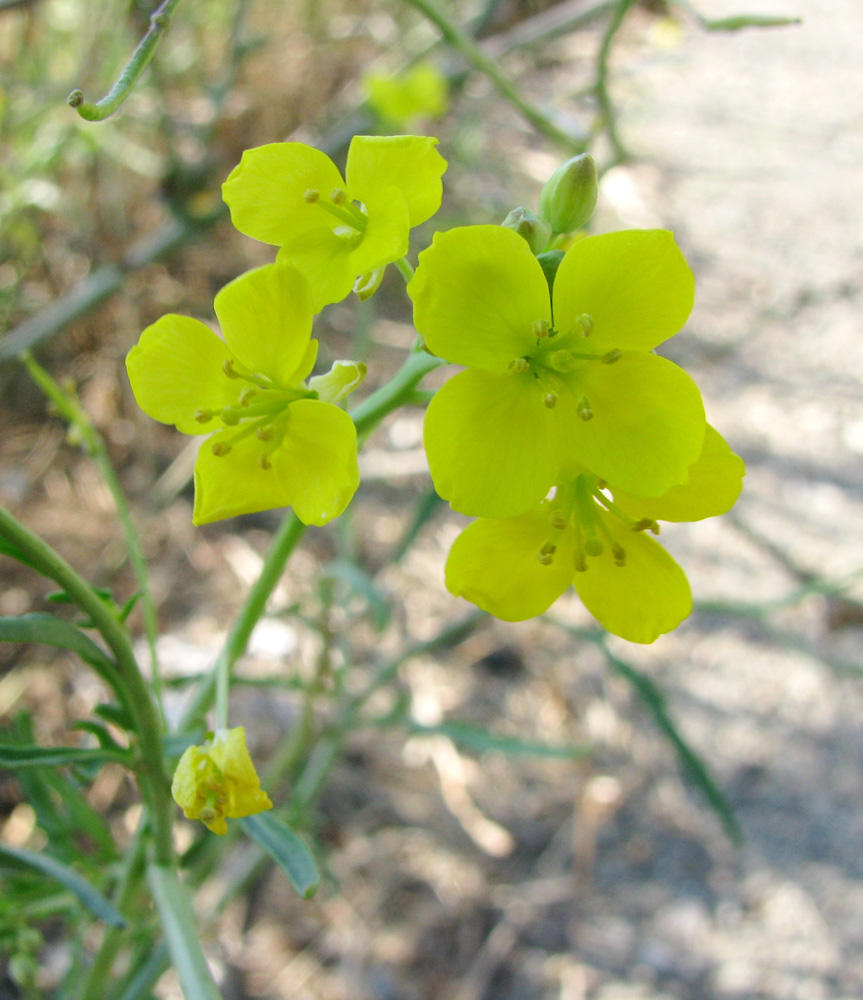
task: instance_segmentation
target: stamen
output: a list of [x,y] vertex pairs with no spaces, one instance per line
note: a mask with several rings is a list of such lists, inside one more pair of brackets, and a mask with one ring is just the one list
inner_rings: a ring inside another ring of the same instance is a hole
[[320,198],[320,194],[319,190],[309,188],[303,194],[304,201],[310,204],[317,202]]
[[581,474],[576,481],[576,502],[577,510],[576,519],[580,524],[584,534],[584,551],[589,556],[596,557],[602,554],[604,550],[603,542],[598,536],[596,528],[597,520],[604,529],[591,494],[587,476]]
[[655,520],[648,518],[643,518],[632,525],[632,530],[636,532],[647,530],[656,535],[660,534],[660,526]]
[[533,322],[533,330],[534,336],[538,339],[543,339],[548,337],[551,325],[549,321],[544,319],[540,319]]
[[543,401],[544,404],[547,408],[552,409],[556,406],[558,398],[557,394],[553,392],[549,392],[544,396]]
[[546,552],[542,547],[537,554],[537,558],[541,565],[546,566],[551,565],[553,562],[554,547],[551,551]]
[[240,393],[238,399],[239,405],[242,407],[247,407],[253,398],[258,395],[258,390],[250,386],[246,386]]
[[220,413],[220,417],[223,423],[228,426],[235,426],[239,423],[240,417],[236,410],[231,407],[224,407]]
[[624,549],[616,544],[612,548],[612,553],[616,566],[623,567],[626,563],[626,554]]
[[601,361],[604,364],[612,364],[619,360],[622,356],[622,351],[619,349],[613,349],[602,356]]
[[568,521],[561,511],[555,511],[551,517],[551,524],[554,529],[559,530],[563,530],[567,527]]
[[337,206],[341,206],[346,200],[347,195],[344,189],[340,188],[334,188],[330,195],[330,201]]
[[591,316],[585,313],[578,316],[575,323],[580,327],[581,336],[587,337],[591,334],[594,324]]
[[272,467],[272,465],[267,454],[265,452],[259,456],[259,463],[262,469],[266,470],[270,470]]
[[231,445],[222,441],[216,441],[211,446],[212,454],[217,457],[222,457],[228,454],[231,450]]
[[519,374],[528,371],[530,367],[530,363],[527,358],[517,358],[511,361],[508,366],[508,371]]
[[203,409],[196,409],[194,413],[194,419],[200,423],[207,423],[213,418],[214,414],[212,411]]
[[603,541],[595,534],[588,534],[585,540],[585,552],[588,556],[597,557],[603,553],[604,549]]
[[240,374],[236,370],[234,360],[230,358],[224,361],[222,365],[222,370],[225,376],[229,378],[241,378]]
[[267,424],[257,429],[256,436],[260,441],[271,441],[275,436],[275,427],[271,424]]
[[590,421],[593,417],[593,412],[590,406],[589,402],[585,396],[582,396],[577,403],[577,411],[580,418],[585,421]]

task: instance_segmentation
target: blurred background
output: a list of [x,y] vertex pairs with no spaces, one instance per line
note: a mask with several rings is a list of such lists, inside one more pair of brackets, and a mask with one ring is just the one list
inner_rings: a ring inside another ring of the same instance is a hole
[[[305,1000],[669,1000],[853,1000],[863,993],[863,353],[859,343],[863,272],[863,10],[857,0],[701,0],[697,12],[712,19],[748,14],[802,17],[799,26],[722,32],[706,30],[686,4],[634,3],[612,47],[608,85],[617,111],[615,145],[603,131],[590,146],[604,172],[594,228],[670,227],[697,275],[697,304],[684,333],[662,349],[700,382],[710,419],[748,463],[744,494],[731,516],[662,530],[664,540],[690,575],[697,607],[688,623],[650,647],[594,643],[577,631],[591,623],[573,596],[556,604],[553,619],[510,625],[484,619],[455,647],[408,659],[380,714],[403,698],[415,731],[385,727],[354,733],[319,800],[309,827],[327,882],[315,901],[299,901],[281,875],[257,880],[202,931],[227,997]],[[136,410],[122,361],[143,328],[168,310],[210,319],[214,292],[246,268],[270,261],[274,252],[231,229],[218,190],[246,147],[290,138],[321,145],[338,158],[353,131],[401,131],[364,107],[363,74],[395,71],[423,54],[452,76],[449,111],[413,127],[438,137],[449,164],[441,213],[415,234],[412,256],[439,227],[500,221],[515,204],[534,208],[542,183],[568,153],[535,131],[481,74],[468,73],[417,12],[393,0],[307,0],[182,3],[153,63],[121,112],[103,123],[82,122],[64,101],[76,86],[94,101],[108,89],[146,28],[154,5],[138,0],[0,2],[0,449],[0,500],[94,581],[128,597],[135,589],[109,492],[11,355],[29,345],[57,379],[71,379],[109,447],[150,558],[171,712],[180,712],[188,677],[209,667],[279,519],[278,511],[194,529],[189,441]],[[361,461],[363,484],[348,517],[308,535],[254,637],[233,702],[261,760],[298,716],[295,694],[254,684],[255,677],[303,677],[328,642],[360,678],[373,662],[431,637],[470,609],[444,590],[442,562],[464,520],[432,501],[421,441],[422,409],[399,411],[373,436]],[[441,5],[483,44],[524,95],[569,133],[591,135],[603,113],[592,81],[615,2],[480,0]],[[69,658],[36,647],[0,648],[0,721],[12,728],[25,712],[39,740],[60,743],[101,697],[97,684]],[[322,359],[364,358],[371,389],[395,372],[414,337],[402,281],[392,267],[375,298],[328,307],[316,324]],[[37,849],[45,844],[44,814],[18,782],[0,772],[0,840]],[[105,767],[87,796],[122,840],[137,823],[136,794],[120,771]],[[41,609],[46,592],[33,573],[3,559],[0,616]],[[67,967],[69,942],[49,924],[39,956],[46,996]],[[444,721],[496,734],[469,747],[440,728]],[[743,841],[733,844],[733,820],[707,801],[714,787],[734,813]],[[200,895],[204,912],[231,874],[219,871]],[[154,995],[179,995],[169,972]],[[540,756],[531,741],[572,751]]]

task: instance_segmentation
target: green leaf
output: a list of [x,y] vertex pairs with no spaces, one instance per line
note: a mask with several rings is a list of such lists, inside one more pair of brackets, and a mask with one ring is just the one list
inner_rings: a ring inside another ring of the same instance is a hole
[[111,903],[92,886],[74,871],[53,857],[0,843],[0,858],[6,858],[23,865],[36,869],[60,882],[71,892],[97,917],[103,920],[111,926],[123,929],[126,925],[125,920]]
[[244,831],[258,843],[273,859],[286,874],[299,895],[306,899],[312,898],[318,890],[320,883],[320,875],[316,863],[307,846],[285,823],[268,811],[241,819],[240,824]]
[[496,751],[511,757],[542,757],[556,759],[577,759],[592,753],[592,747],[575,745],[557,745],[525,740],[515,737],[494,734],[483,728],[460,722],[445,722],[435,725],[427,726],[412,722],[409,725],[409,732],[422,735],[437,734],[446,736],[461,746],[476,752]]
[[16,617],[0,618],[0,642],[40,643],[59,648],[67,649],[76,653],[101,675],[115,676],[115,666],[113,660],[98,646],[75,626],[48,613],[38,612]]
[[0,767],[11,769],[26,767],[48,766],[53,767],[64,765],[102,763],[109,761],[130,765],[131,759],[129,754],[121,750],[112,750],[104,748],[60,747],[44,747],[36,745],[21,745],[0,743]]
[[636,694],[652,715],[657,726],[672,744],[682,768],[692,782],[699,788],[718,817],[732,842],[739,846],[744,839],[732,807],[701,757],[688,743],[681,734],[667,709],[664,694],[648,676],[614,655],[606,646],[603,638],[595,637],[593,641],[602,649],[611,668],[631,685]]

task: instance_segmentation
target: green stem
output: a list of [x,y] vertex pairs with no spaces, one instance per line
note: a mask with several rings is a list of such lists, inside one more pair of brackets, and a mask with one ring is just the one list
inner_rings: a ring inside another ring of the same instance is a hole
[[169,865],[150,864],[147,871],[148,880],[159,917],[185,1000],[222,1000],[222,996],[211,976],[198,936],[195,917],[186,888],[179,879],[174,868]]
[[126,66],[111,89],[102,99],[95,103],[85,101],[81,90],[72,90],[67,99],[69,105],[75,109],[80,117],[88,121],[101,121],[111,116],[128,97],[140,77],[152,59],[160,41],[170,24],[171,18],[179,0],[165,0],[151,17],[149,29],[139,43]]
[[594,90],[602,115],[606,131],[614,153],[613,164],[621,163],[628,158],[628,153],[620,137],[617,127],[617,117],[608,87],[609,65],[611,52],[614,40],[635,0],[620,0],[612,15],[601,42],[597,58],[597,73]]
[[405,256],[395,261],[395,265],[407,285],[414,276],[414,270]]
[[23,352],[20,359],[33,379],[75,431],[85,452],[93,458],[111,494],[125,537],[129,558],[141,596],[145,632],[150,660],[150,675],[153,692],[161,713],[162,709],[162,686],[156,650],[158,630],[157,619],[146,560],[123,492],[107,451],[104,440],[73,394],[65,391],[36,361],[29,352]]
[[173,808],[163,757],[161,720],[147,684],[135,659],[129,634],[108,605],[77,572],[54,549],[24,526],[6,508],[0,507],[0,534],[33,558],[44,574],[57,583],[89,618],[113,654],[118,672],[118,681],[124,689],[137,740],[136,770],[152,824],[155,856],[161,862],[168,863],[173,855],[171,828]]
[[507,100],[543,135],[567,149],[579,152],[584,144],[555,126],[547,116],[524,99],[510,80],[502,73],[493,59],[486,55],[474,41],[451,21],[445,15],[432,0],[404,0],[419,11],[438,28],[446,41],[473,67],[486,75],[503,97]]

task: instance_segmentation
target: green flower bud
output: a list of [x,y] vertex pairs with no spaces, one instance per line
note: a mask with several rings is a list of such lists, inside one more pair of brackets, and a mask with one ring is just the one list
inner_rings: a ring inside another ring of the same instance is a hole
[[582,227],[591,218],[597,201],[598,183],[595,161],[586,153],[572,158],[558,167],[543,187],[539,200],[539,215],[550,224],[553,234],[568,233]]
[[502,223],[504,227],[511,228],[526,240],[532,252],[538,254],[544,251],[552,235],[550,225],[534,213],[521,206],[510,211]]

